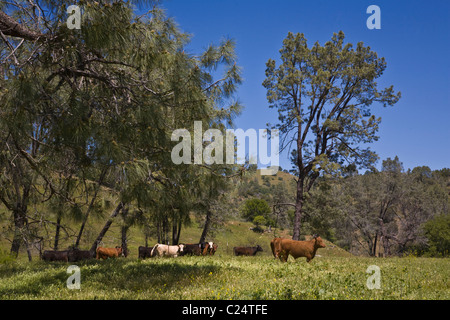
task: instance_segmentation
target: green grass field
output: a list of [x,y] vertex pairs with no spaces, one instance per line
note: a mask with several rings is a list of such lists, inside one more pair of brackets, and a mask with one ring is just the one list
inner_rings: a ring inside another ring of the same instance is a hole
[[[450,299],[450,259],[414,258],[377,258],[319,256],[308,264],[303,257],[295,261],[291,257],[287,263],[282,263],[267,255],[252,257],[236,257],[226,254],[220,254],[210,257],[155,258],[144,260],[133,258],[122,258],[99,261],[93,260],[75,263],[80,267],[81,289],[68,289],[66,285],[69,275],[67,271],[68,263],[35,261],[31,262],[16,261],[0,264],[0,299],[178,299],[336,299]],[[366,271],[369,265],[378,265],[381,271],[381,288],[369,290],[366,285],[369,275]]]
[[[80,267],[81,286],[79,290],[68,289],[66,284],[69,277],[67,269],[71,263],[40,261],[36,255],[29,263],[23,251],[17,260],[7,259],[8,246],[4,246],[0,253],[0,299],[192,299],[359,299],[450,299],[450,259],[418,258],[413,257],[397,258],[379,258],[357,257],[327,241],[327,248],[319,249],[315,258],[308,264],[304,258],[294,260],[291,256],[286,264],[273,258],[269,245],[274,233],[257,233],[250,231],[251,223],[239,221],[230,221],[209,240],[213,240],[220,245],[215,256],[197,257],[159,258],[141,260],[137,259],[137,247],[143,244],[143,234],[137,229],[131,230],[129,245],[130,253],[129,257],[99,261],[94,260],[72,263]],[[261,244],[264,251],[253,257],[236,257],[232,255],[232,246]],[[381,288],[369,290],[366,285],[369,275],[366,271],[370,265],[377,265],[381,271]],[[189,243],[198,242],[199,228],[194,224],[184,230],[181,242]],[[109,240],[106,245],[113,246],[120,243],[119,229],[115,226],[108,232]],[[286,231],[277,230],[277,235],[289,236]],[[148,244],[155,244],[153,239]]]

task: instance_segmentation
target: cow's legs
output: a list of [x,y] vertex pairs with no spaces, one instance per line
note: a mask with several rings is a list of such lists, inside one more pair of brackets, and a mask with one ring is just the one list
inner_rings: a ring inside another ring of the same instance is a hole
[[280,260],[283,262],[287,262],[289,254],[289,251],[281,251],[279,257],[280,255]]

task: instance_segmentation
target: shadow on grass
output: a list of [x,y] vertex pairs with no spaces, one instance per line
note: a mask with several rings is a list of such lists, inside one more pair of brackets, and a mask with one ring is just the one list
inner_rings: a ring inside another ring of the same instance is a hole
[[67,279],[70,275],[66,273],[68,264],[62,262],[46,263],[39,261],[38,262],[26,263],[15,263],[0,266],[0,297],[3,299],[13,298],[17,296],[27,295],[35,297],[39,297],[39,294],[51,287],[54,288],[62,288],[66,286]]
[[140,290],[157,289],[166,290],[175,286],[177,287],[197,284],[205,280],[210,276],[220,270],[221,266],[203,261],[195,263],[192,260],[187,263],[181,259],[160,258],[141,261],[137,259],[119,259],[86,263],[85,267],[82,267],[82,276],[86,284],[104,289],[113,288],[123,290]]
[[174,287],[194,286],[213,278],[211,277],[223,267],[218,264],[207,260],[157,258],[144,260],[119,258],[104,260],[90,260],[71,263],[38,261],[24,264],[13,264],[9,266],[1,266],[3,271],[0,277],[0,295],[6,299],[12,299],[26,296],[36,298],[53,296],[52,292],[66,290],[66,283],[71,274],[66,273],[69,265],[77,265],[80,269],[82,291],[107,291],[117,290],[140,291],[167,291]]

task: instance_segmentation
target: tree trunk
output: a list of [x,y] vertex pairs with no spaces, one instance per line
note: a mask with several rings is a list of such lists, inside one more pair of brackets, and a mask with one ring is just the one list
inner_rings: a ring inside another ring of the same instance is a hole
[[157,243],[161,243],[161,221],[157,221],[156,226],[157,224],[156,228],[157,226]]
[[177,214],[173,213],[172,220],[172,245],[177,245],[179,242],[181,232],[182,224],[182,212],[178,211]]
[[106,167],[102,172],[99,179],[98,184],[96,188],[88,208],[87,207],[86,213],[84,218],[78,235],[75,244],[75,248],[79,247],[80,240],[82,235],[87,221],[94,204],[95,200],[97,197],[100,187],[101,183],[102,183],[107,171]]
[[17,258],[19,251],[22,240],[22,232],[24,224],[24,220],[22,216],[22,213],[19,212],[19,210],[15,210],[13,214],[14,216],[14,235],[12,243],[10,253]]
[[297,182],[297,193],[295,209],[294,224],[292,240],[299,240],[300,238],[301,219],[302,217],[302,210],[304,198],[304,178],[299,176],[299,180]]
[[27,209],[27,205],[30,187],[26,185],[23,190],[22,197],[20,197],[19,192],[17,193],[19,200],[15,207],[13,211],[14,223],[14,228],[15,228],[13,241],[12,241],[10,253],[16,257],[18,256],[21,243],[24,237],[24,229],[28,223],[26,215]]
[[127,239],[127,232],[129,228],[128,226],[124,225],[121,229],[121,243],[123,255],[126,257],[128,256]]
[[127,232],[129,228],[128,219],[127,220],[128,212],[128,206],[124,208],[123,207],[122,214],[123,220],[123,224],[121,228],[121,243],[123,255],[126,257],[128,256],[127,237]]
[[29,262],[33,261],[32,260],[32,256],[31,249],[29,243],[27,239],[25,239],[25,243],[28,257]]
[[[292,240],[299,240],[300,236],[301,221],[302,215],[302,211],[304,196],[304,185],[306,173],[303,166],[303,157],[302,150],[303,146],[302,135],[302,125],[301,121],[298,121],[297,136],[297,142],[296,140],[297,147],[297,164],[299,175],[298,173],[297,189],[294,222]],[[295,105],[299,117],[301,114],[301,101],[295,100]]]
[[202,233],[200,238],[199,243],[201,243],[205,242],[207,234],[208,234],[210,227],[212,212],[208,209],[206,213],[206,217],[205,222]]
[[162,238],[164,242],[163,243],[165,244],[169,244],[169,224],[168,217],[166,214],[163,219],[163,234]]
[[176,243],[178,244],[180,237],[182,225],[182,219],[180,218],[178,222],[178,227],[177,236],[177,240],[176,238],[177,242]]
[[378,235],[378,231],[377,231],[373,242],[372,251],[371,255],[375,257],[376,257],[377,251]]
[[98,245],[102,240],[104,236],[110,227],[112,223],[114,218],[118,215],[123,208],[124,207],[124,203],[122,202],[121,201],[110,216],[108,220],[105,224],[103,228],[94,242],[90,250],[91,252],[95,252]]
[[178,244],[177,233],[178,225],[175,212],[172,215],[172,245],[176,245]]
[[384,236],[383,239],[382,244],[383,242],[384,256],[387,257],[391,255],[390,244],[389,238],[386,236]]
[[55,237],[54,246],[54,250],[58,250],[59,239],[60,231],[60,226],[62,215],[62,213],[60,212],[58,212],[56,228]]

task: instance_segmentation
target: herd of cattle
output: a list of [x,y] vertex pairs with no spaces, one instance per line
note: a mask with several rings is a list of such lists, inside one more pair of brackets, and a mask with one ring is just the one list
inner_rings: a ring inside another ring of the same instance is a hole
[[[138,251],[138,257],[142,259],[160,256],[174,257],[188,255],[204,256],[209,255],[214,255],[218,247],[217,243],[211,242],[205,242],[194,244],[184,244],[174,245],[156,244],[152,247],[139,246]],[[272,251],[274,257],[279,259],[284,262],[287,262],[288,256],[291,255],[296,259],[300,257],[306,257],[308,263],[314,257],[318,248],[324,248],[325,244],[319,235],[313,235],[310,241],[299,241],[281,238],[273,238],[270,244]],[[123,256],[123,252],[121,247],[117,246],[113,248],[97,247],[96,252],[74,249],[58,251],[45,250],[40,258],[45,261],[58,261],[73,262],[90,259],[105,259]],[[255,256],[257,252],[263,251],[262,247],[258,245],[254,247],[234,247],[233,252],[235,256]]]
[[[217,243],[209,242],[203,242],[205,243],[191,244],[167,245],[158,243],[152,247],[148,247],[140,246],[138,249],[138,257],[143,259],[157,256],[164,257],[162,256],[174,257],[186,255],[214,255],[218,247]],[[96,251],[92,252],[87,250],[72,249],[59,251],[49,250],[44,251],[41,257],[43,261],[56,261],[73,262],[95,258],[98,259],[105,259],[123,256],[123,252],[122,247],[117,246],[113,248],[97,247]]]

